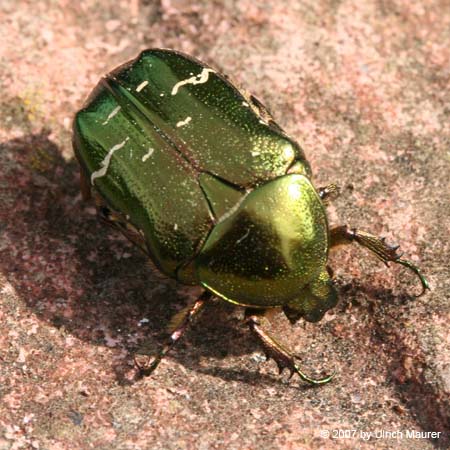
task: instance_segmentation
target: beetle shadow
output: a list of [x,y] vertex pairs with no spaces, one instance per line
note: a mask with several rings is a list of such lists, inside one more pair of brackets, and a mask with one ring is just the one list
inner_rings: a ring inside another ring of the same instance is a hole
[[[429,388],[429,384],[426,363],[420,353],[416,353],[408,335],[403,333],[401,327],[396,331],[390,331],[376,322],[371,330],[372,340],[379,343],[378,347],[387,355],[388,365],[386,371],[402,405],[399,409],[399,414],[404,414],[403,407],[409,411],[422,431],[434,430],[441,431],[443,435],[438,439],[428,437],[427,442],[437,449],[449,447],[450,435],[444,431],[448,429],[447,414],[435,392]],[[401,315],[401,306],[415,301],[418,295],[413,292],[418,289],[413,287],[413,291],[402,291],[394,293],[394,289],[361,283],[356,280],[340,286],[341,297],[346,300],[341,303],[342,313],[351,305],[362,308],[371,315],[375,315],[378,305],[392,306]],[[414,362],[411,369],[405,364],[406,358],[412,358]],[[381,316],[373,322],[383,320]],[[363,298],[362,302],[356,299],[358,297]]]
[[[192,295],[172,280],[163,277],[148,267],[147,258],[118,233],[107,228],[97,220],[93,205],[84,203],[79,192],[78,165],[74,158],[64,159],[60,148],[52,141],[49,129],[38,132],[0,144],[1,181],[4,186],[0,246],[0,269],[25,304],[40,319],[66,331],[81,340],[111,348],[114,352],[112,367],[120,384],[130,382],[129,372],[133,370],[133,357],[135,353],[155,353],[167,340],[166,328],[174,314],[192,300]],[[206,369],[200,367],[200,358],[224,359],[228,356],[248,355],[261,349],[246,327],[240,325],[234,313],[236,308],[223,302],[218,302],[207,309],[170,356],[189,368],[228,380],[271,385],[280,381],[275,369],[273,377],[260,374],[256,365],[250,369],[234,370],[219,368]],[[369,287],[366,294],[390,301],[392,294],[389,289],[379,288],[375,291]]]
[[[3,186],[0,229],[0,269],[21,300],[38,318],[84,341],[111,348],[114,355],[111,365],[119,383],[127,383],[134,366],[133,359],[135,352],[148,349],[153,353],[166,342],[167,335],[166,328],[174,314],[192,300],[192,295],[174,281],[164,277],[150,268],[146,257],[116,231],[111,230],[98,221],[93,205],[82,201],[79,189],[78,165],[74,157],[64,160],[61,149],[53,142],[49,129],[0,143],[0,182]],[[242,355],[251,353],[257,349],[248,330],[234,326],[232,314],[234,307],[222,303],[211,305],[170,356],[196,371],[200,357],[223,358],[229,355]],[[241,375],[235,375],[251,382],[255,373],[243,371]],[[44,333],[38,339],[45,347],[47,337]],[[275,379],[267,379],[268,383],[276,383]],[[187,348],[188,357],[182,357]]]

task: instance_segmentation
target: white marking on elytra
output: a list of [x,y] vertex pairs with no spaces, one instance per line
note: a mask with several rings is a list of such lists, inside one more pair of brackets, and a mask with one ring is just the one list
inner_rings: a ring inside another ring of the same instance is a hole
[[237,245],[249,236],[250,232],[250,227],[245,234],[241,238],[236,241],[236,245]]
[[136,92],[140,92],[143,88],[147,86],[149,82],[147,80],[142,82],[136,87]]
[[122,106],[117,106],[107,117],[105,121],[101,124],[106,126],[109,121],[111,119],[120,111],[121,107]]
[[125,146],[126,143],[129,139],[129,137],[126,137],[125,140],[120,143],[115,145],[110,149],[105,157],[101,163],[100,162],[101,167],[99,170],[95,171],[91,174],[91,183],[93,186],[95,178],[103,177],[106,173],[110,164],[112,156],[113,156],[114,152],[120,149]]
[[242,203],[245,199],[249,192],[248,192],[242,196],[236,204],[232,207],[216,221],[219,223],[225,220],[231,216],[238,210]]
[[143,162],[144,162],[149,158],[151,157],[154,151],[154,149],[153,148],[149,148],[148,152],[144,155],[143,154],[142,161]]
[[188,124],[192,119],[189,115],[185,120],[177,122],[176,127],[181,127]]
[[194,85],[201,84],[207,82],[209,77],[209,73],[214,73],[216,72],[212,69],[208,68],[203,68],[202,72],[201,73],[197,75],[181,81],[175,84],[171,92],[171,95],[176,95],[180,87],[185,86],[183,85],[190,84]]

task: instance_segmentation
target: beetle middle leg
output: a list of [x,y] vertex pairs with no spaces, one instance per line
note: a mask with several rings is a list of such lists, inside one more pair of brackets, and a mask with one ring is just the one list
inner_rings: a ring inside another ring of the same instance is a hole
[[88,201],[91,197],[91,187],[89,179],[83,169],[80,168],[80,188],[82,196],[83,201]]
[[428,282],[421,272],[419,268],[410,261],[402,258],[402,254],[397,252],[399,245],[391,246],[386,243],[384,238],[379,238],[364,231],[358,230],[354,228],[350,229],[345,225],[335,227],[330,230],[330,247],[348,244],[355,242],[371,251],[373,253],[389,267],[389,262],[393,262],[405,266],[413,272],[419,277],[422,287],[422,291],[418,296],[422,295],[428,289],[430,289]]
[[144,365],[137,362],[136,357],[134,360],[135,364],[139,371],[139,376],[149,376],[157,367],[161,361],[172,349],[175,345],[183,336],[193,321],[203,309],[205,305],[209,302],[212,297],[211,293],[205,291],[193,304],[193,305],[183,310],[174,317],[173,328],[169,340],[155,357],[149,359]]
[[250,329],[260,342],[268,359],[271,358],[275,361],[279,369],[280,374],[284,369],[288,369],[290,373],[290,378],[295,372],[304,381],[314,385],[318,385],[328,383],[334,377],[334,373],[323,378],[313,378],[308,376],[301,370],[296,362],[296,356],[285,348],[266,332],[262,329],[262,323],[268,320],[262,315],[265,313],[260,310],[250,309],[250,308],[246,310],[246,320]]

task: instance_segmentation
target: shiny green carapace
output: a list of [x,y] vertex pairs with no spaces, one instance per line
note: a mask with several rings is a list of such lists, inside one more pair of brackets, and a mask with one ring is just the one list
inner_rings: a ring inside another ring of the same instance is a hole
[[184,284],[204,286],[206,292],[178,317],[169,342],[149,364],[140,367],[142,373],[149,374],[181,336],[191,321],[213,295],[246,308],[246,319],[252,331],[260,340],[267,355],[275,360],[281,370],[285,368],[311,383],[326,383],[331,377],[316,379],[306,376],[299,368],[293,355],[268,335],[260,326],[264,311],[280,307],[293,323],[301,317],[309,321],[317,321],[338,301],[327,266],[329,247],[355,241],[373,252],[386,263],[393,261],[404,265],[418,274],[425,290],[429,286],[418,269],[407,260],[401,260],[395,249],[373,235],[344,227],[329,228],[323,201],[337,190],[334,185],[316,190],[311,181],[311,169],[300,146],[283,132],[263,105],[254,97],[231,84],[228,78],[194,58],[171,50],[145,50],[135,59],[115,69],[101,80],[74,120],[74,149],[81,168],[83,194],[88,198],[93,191],[100,216],[122,232],[148,255],[160,271]]

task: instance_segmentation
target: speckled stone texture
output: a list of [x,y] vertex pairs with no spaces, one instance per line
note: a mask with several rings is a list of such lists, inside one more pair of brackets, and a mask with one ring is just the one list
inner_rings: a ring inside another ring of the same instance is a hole
[[[445,0],[337,1],[333,0],[127,1],[0,1],[0,272],[0,449],[349,449],[445,449],[449,444],[450,389],[449,300],[450,40],[450,3]],[[330,255],[341,303],[318,324],[299,323],[293,327],[280,315],[273,323],[273,331],[302,357],[304,370],[319,375],[336,368],[338,374],[332,383],[316,389],[278,376],[274,362],[264,362],[257,343],[241,323],[242,311],[221,302],[214,303],[152,377],[135,381],[134,352],[151,353],[166,340],[165,323],[197,293],[153,273],[140,253],[115,232],[98,223],[92,205],[83,203],[79,194],[77,166],[71,150],[71,118],[102,74],[148,47],[169,47],[188,52],[231,75],[237,82],[263,100],[283,127],[302,142],[314,170],[316,187],[335,181],[342,187],[342,195],[328,207],[331,222],[357,226],[401,244],[406,256],[421,265],[433,290],[417,300],[418,280],[401,266],[388,269],[361,248],[341,248]],[[408,431],[441,432],[440,439],[406,437]],[[361,432],[403,432],[392,437],[376,435],[365,441]]]

